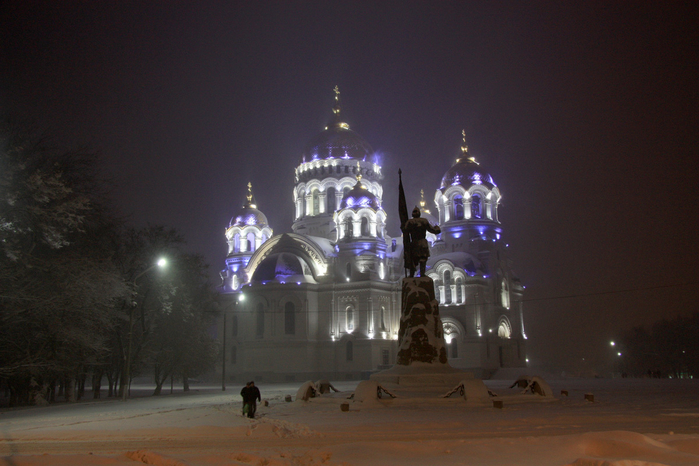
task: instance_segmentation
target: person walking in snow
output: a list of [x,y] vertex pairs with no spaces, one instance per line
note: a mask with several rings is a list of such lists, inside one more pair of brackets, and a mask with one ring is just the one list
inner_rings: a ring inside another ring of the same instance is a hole
[[261,395],[259,389],[255,386],[254,381],[250,381],[241,391],[241,395],[243,398],[243,404],[244,406],[243,411],[244,415],[246,413],[245,408],[246,404],[248,407],[247,412],[247,416],[254,419],[256,410],[256,403],[258,400],[261,401]]

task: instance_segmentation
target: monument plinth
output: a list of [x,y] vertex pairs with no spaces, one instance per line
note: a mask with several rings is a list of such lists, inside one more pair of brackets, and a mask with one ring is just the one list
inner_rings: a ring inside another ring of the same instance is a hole
[[398,391],[402,388],[417,389],[439,393],[453,387],[463,380],[473,378],[472,373],[459,370],[451,367],[448,362],[446,345],[444,340],[442,323],[439,314],[438,302],[435,298],[433,280],[428,277],[419,277],[415,278],[404,278],[402,282],[402,310],[399,333],[399,343],[396,364],[390,369],[374,374],[369,378]]
[[433,280],[427,276],[417,278],[404,278],[402,282],[402,311],[399,332],[399,346],[396,365],[409,366],[416,362],[448,366],[447,353],[443,336],[443,328],[439,313],[438,302],[435,298]]

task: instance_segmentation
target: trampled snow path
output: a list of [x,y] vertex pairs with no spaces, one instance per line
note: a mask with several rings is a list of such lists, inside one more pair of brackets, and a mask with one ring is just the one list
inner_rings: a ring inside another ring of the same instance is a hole
[[[240,415],[239,387],[231,386],[227,392],[201,386],[195,395],[136,398],[125,403],[114,401],[0,411],[0,465],[127,465],[150,464],[170,466],[193,465],[503,465],[533,465],[618,466],[699,464],[699,382],[674,380],[595,379],[548,380],[558,401],[506,404],[503,409],[467,407],[455,394],[451,399],[383,400],[371,406],[352,403],[349,412],[341,412],[340,405],[357,382],[332,383],[344,393],[312,399],[309,403],[285,403],[283,395],[294,394],[301,384],[259,385],[270,406],[258,408],[259,419],[249,420]],[[486,381],[488,387],[500,394],[517,394],[508,381]],[[583,400],[585,393],[594,393],[595,403]],[[570,396],[560,396],[561,389],[567,389]]]

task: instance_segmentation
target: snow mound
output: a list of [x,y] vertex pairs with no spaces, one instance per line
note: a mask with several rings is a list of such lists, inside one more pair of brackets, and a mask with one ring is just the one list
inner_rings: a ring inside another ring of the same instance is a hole
[[612,461],[590,458],[578,458],[576,461],[564,466],[669,466],[668,464],[662,463],[649,462],[640,460],[624,460]]
[[314,383],[310,380],[306,382],[298,389],[295,400],[298,401],[307,401],[311,398],[315,397],[316,393],[316,387]]
[[145,464],[159,466],[188,466],[184,463],[147,450],[138,450],[136,451],[131,451],[126,453],[125,456],[132,460]]
[[482,380],[478,379],[468,379],[461,382],[464,388],[463,398],[470,404],[490,404],[491,400],[488,390]]

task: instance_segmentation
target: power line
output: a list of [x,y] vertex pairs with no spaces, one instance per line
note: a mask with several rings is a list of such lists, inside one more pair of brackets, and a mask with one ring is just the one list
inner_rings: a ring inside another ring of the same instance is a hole
[[693,282],[688,282],[665,285],[660,285],[645,287],[641,287],[618,290],[605,291],[579,294],[568,295],[548,297],[524,299],[520,301],[525,302],[542,301],[560,299],[568,299],[584,297],[623,293],[639,291],[678,287],[699,284],[699,281],[691,281]]

